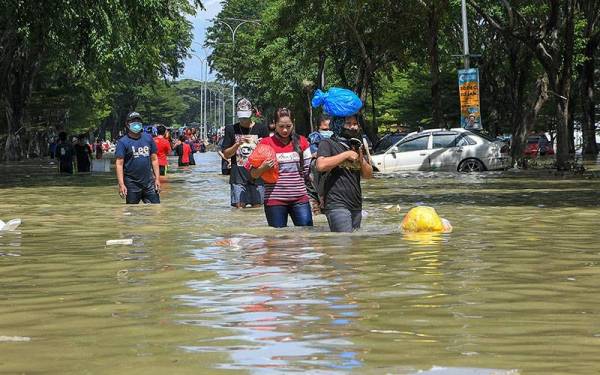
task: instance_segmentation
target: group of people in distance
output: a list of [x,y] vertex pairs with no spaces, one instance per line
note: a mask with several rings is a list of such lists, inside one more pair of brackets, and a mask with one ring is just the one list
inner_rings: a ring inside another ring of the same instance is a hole
[[[220,155],[224,160],[231,159],[229,182],[231,189],[231,206],[239,208],[264,206],[265,215],[269,226],[277,228],[286,227],[290,216],[295,226],[313,226],[313,212],[321,211],[326,215],[330,230],[336,232],[350,232],[360,228],[362,216],[362,205],[361,178],[371,178],[373,171],[362,142],[362,130],[358,113],[342,117],[321,117],[318,131],[310,134],[308,139],[296,133],[293,112],[287,108],[278,108],[269,127],[252,121],[252,103],[246,98],[238,100],[236,110],[239,122],[225,127]],[[161,165],[157,153],[161,141],[155,142],[150,135],[142,132],[141,116],[136,112],[131,112],[127,119],[127,134],[118,141],[116,151],[116,170],[120,193],[127,203],[159,203]],[[258,145],[269,146],[274,153],[257,166],[249,163]],[[266,182],[260,177],[276,168],[279,176],[273,181]]]

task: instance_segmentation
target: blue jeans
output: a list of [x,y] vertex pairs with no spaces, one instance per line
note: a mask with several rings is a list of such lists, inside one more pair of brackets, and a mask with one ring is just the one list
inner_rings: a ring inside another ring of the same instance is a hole
[[343,208],[335,208],[328,210],[325,212],[331,232],[352,232],[359,229],[361,224],[362,216],[362,210],[350,210]]
[[303,203],[294,203],[287,205],[282,205],[266,206],[264,207],[267,220],[269,226],[277,228],[286,227],[288,219],[288,214],[290,215],[295,226],[313,226],[312,214],[309,202]]

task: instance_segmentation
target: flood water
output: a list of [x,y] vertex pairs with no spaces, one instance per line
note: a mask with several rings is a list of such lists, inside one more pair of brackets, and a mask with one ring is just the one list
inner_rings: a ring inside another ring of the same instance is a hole
[[[328,233],[324,217],[317,217],[314,229],[268,229],[262,210],[233,211],[229,206],[229,187],[214,153],[201,154],[201,164],[186,171],[175,168],[163,185],[161,206],[128,206],[118,197],[114,175],[58,176],[48,162],[0,165],[0,219],[23,218],[19,232],[0,234],[0,374],[272,374],[295,373],[318,374],[467,374],[595,374],[600,372],[600,250],[598,232],[600,205],[600,181],[502,172],[471,175],[421,173],[381,176],[364,184],[366,218],[361,231],[350,235]],[[453,234],[404,236],[398,226],[407,209],[419,204],[431,205],[454,225]],[[107,240],[133,238],[133,245],[105,246]],[[389,205],[400,205],[400,212],[384,208]]]

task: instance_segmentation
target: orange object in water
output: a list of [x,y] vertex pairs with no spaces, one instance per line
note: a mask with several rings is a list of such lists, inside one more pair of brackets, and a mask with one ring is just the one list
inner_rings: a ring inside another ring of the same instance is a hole
[[248,162],[255,168],[259,168],[265,160],[271,159],[275,161],[274,166],[263,173],[261,176],[264,182],[273,184],[277,182],[279,175],[279,166],[277,160],[277,156],[275,150],[271,146],[264,144],[258,144],[249,157]]

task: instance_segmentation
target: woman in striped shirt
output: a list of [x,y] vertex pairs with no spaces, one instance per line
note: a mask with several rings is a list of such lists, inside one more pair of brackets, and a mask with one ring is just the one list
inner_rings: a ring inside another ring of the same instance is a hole
[[[273,135],[267,138],[263,138],[259,143],[268,145],[275,150],[279,171],[279,177],[275,183],[265,183],[265,213],[269,226],[278,228],[287,226],[288,215],[290,215],[295,226],[313,226],[311,210],[305,182],[309,177],[309,168],[311,157],[309,143],[305,137],[297,135],[294,131],[293,117],[291,111],[286,108],[279,108],[275,113],[275,131]],[[266,159],[259,168],[252,168],[249,163],[245,165],[250,171],[252,178],[257,179],[266,171],[274,167],[275,160]]]

